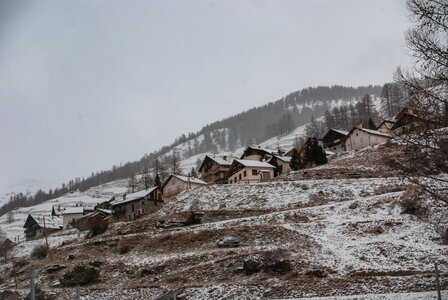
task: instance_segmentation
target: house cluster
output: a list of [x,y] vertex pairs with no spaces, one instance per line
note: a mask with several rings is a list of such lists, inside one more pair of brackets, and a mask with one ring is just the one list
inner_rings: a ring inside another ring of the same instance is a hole
[[[67,205],[53,205],[51,216],[35,216],[30,214],[26,220],[24,226],[26,239],[32,239],[39,238],[59,230],[75,228],[81,231],[91,229],[98,225],[107,224],[114,221],[132,221],[158,210],[168,201],[183,191],[210,184],[223,184],[256,183],[274,178],[274,169],[281,170],[281,173],[287,173],[291,171],[290,163],[295,152],[303,158],[305,154],[305,145],[299,149],[293,148],[287,151],[267,149],[256,146],[251,146],[246,148],[242,156],[238,158],[225,156],[218,157],[206,155],[199,169],[201,179],[190,176],[185,176],[173,174],[168,177],[161,187],[154,187],[141,191],[129,194],[124,194],[117,199],[113,197],[109,200],[93,206],[82,203]],[[405,107],[394,119],[383,121],[376,130],[363,128],[362,125],[353,127],[349,132],[330,128],[322,139],[316,139],[317,143],[324,149],[327,156],[335,153],[356,150],[386,142],[395,136],[419,130],[424,126],[430,126],[430,123],[416,114],[414,110]]]

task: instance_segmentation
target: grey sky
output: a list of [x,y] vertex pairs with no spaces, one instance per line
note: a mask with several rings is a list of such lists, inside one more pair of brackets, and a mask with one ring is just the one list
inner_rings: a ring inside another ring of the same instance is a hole
[[310,86],[339,84],[350,85],[382,84],[391,80],[394,69],[399,65],[409,65],[404,44],[404,32],[409,26],[404,1],[389,0],[230,1],[172,1],[98,0],[30,1],[0,0],[0,192],[9,185],[25,179],[39,180],[46,187],[57,186],[71,178],[86,176],[92,171],[109,168],[114,164],[136,159],[170,142],[183,133],[199,130],[203,125],[279,98],[292,91]]

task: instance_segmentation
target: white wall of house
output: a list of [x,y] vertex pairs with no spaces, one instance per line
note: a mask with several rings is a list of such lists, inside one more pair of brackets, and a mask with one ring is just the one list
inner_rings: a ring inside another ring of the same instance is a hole
[[260,182],[261,180],[259,173],[259,171],[268,171],[269,173],[268,177],[269,176],[270,178],[274,178],[274,173],[273,168],[245,167],[239,171],[228,178],[228,182],[232,184],[239,183],[253,183]]
[[194,188],[205,185],[191,182],[185,182],[174,176],[169,180],[169,182],[164,186],[164,190],[163,192],[166,200],[167,198],[173,197],[183,191],[189,189]]
[[370,146],[379,144],[387,141],[391,139],[390,138],[383,136],[372,134],[362,131],[358,129],[354,129],[352,133],[346,138],[345,143],[345,147],[347,151],[356,150],[357,150]]
[[69,225],[72,221],[77,219],[83,216],[83,213],[76,213],[72,214],[64,214],[63,217],[63,228],[65,229],[69,229],[70,227]]
[[340,143],[340,144],[330,147],[326,147],[325,151],[326,150],[331,151],[331,152],[336,153],[341,153],[346,151],[346,148],[344,143]]
[[394,123],[387,122],[383,122],[379,128],[378,127],[377,131],[387,134],[391,134],[392,133],[391,129],[394,124]]

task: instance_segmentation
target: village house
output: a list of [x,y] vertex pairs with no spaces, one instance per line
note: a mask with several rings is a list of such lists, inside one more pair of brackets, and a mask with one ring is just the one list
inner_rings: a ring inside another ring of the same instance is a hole
[[269,160],[273,155],[281,155],[284,153],[280,150],[276,151],[277,150],[265,149],[259,147],[255,147],[249,146],[244,152],[242,156],[239,158],[242,160],[248,160],[265,161]]
[[219,157],[212,157],[207,155],[204,159],[198,171],[201,173],[201,179],[209,184],[222,183],[227,183],[227,174],[233,160],[233,158],[230,160],[227,156]]
[[262,162],[253,160],[239,160],[235,159],[232,164],[229,170],[228,175],[228,181],[230,184],[243,183],[255,183],[274,178],[274,171],[275,167],[270,164],[266,162]]
[[394,126],[395,122],[394,120],[384,120],[377,128],[376,130],[383,133],[391,135],[393,135],[392,127]]
[[400,111],[395,118],[396,120],[395,124],[391,128],[391,129],[395,135],[399,136],[405,134],[418,132],[427,129],[436,128],[435,122],[431,120],[432,116],[424,116],[412,108],[407,107]]
[[352,128],[346,137],[344,141],[345,147],[347,151],[356,150],[386,142],[393,138],[392,136],[378,131],[364,128],[360,124],[360,126]]
[[332,152],[333,153],[340,153],[346,151],[343,141],[349,132],[331,128],[322,139],[322,145],[321,145],[327,152],[327,150]]
[[108,223],[110,223],[114,220],[113,218],[112,211],[110,210],[102,209],[100,208],[93,212],[83,216],[79,218],[75,221],[74,227],[81,231],[88,230],[92,229],[93,228],[98,225],[104,225]]
[[286,152],[283,156],[287,157],[291,157],[293,156],[295,151],[298,151],[298,149],[294,147],[293,148]]
[[8,238],[7,237],[4,241],[0,242],[0,256],[3,256],[4,258],[5,263],[7,263],[8,253],[11,250],[15,247],[16,243],[13,242]]
[[292,157],[288,156],[281,156],[275,155],[267,162],[270,164],[275,166],[276,165],[277,165],[282,168],[280,173],[289,173],[291,170],[290,164]]
[[165,182],[162,187],[164,195],[166,200],[168,200],[172,198],[181,192],[185,190],[207,185],[207,183],[195,177],[172,174],[168,178]]
[[32,216],[30,213],[27,218],[23,227],[24,229],[25,236],[27,240],[37,239],[48,235],[57,231],[62,230],[63,226],[62,225],[62,219],[58,217],[42,216]]
[[164,197],[162,191],[159,187],[152,187],[152,188],[127,195],[125,193],[122,200],[117,200],[111,204],[112,211],[114,216],[116,220],[121,221],[127,220],[129,221],[137,219],[142,216],[148,214],[152,213],[160,209],[164,202]]
[[72,225],[74,224],[75,220],[83,216],[84,214],[84,209],[81,205],[76,207],[66,207],[64,211],[62,212],[63,222],[63,229],[69,229],[73,227]]

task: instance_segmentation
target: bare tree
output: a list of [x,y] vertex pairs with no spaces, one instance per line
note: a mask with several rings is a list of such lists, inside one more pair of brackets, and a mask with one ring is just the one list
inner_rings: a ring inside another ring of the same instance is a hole
[[141,182],[144,186],[147,191],[151,185],[153,180],[152,179],[148,168],[146,166],[142,171]]
[[14,213],[11,209],[7,214],[7,223],[10,224],[14,222],[15,221],[14,214]]
[[129,178],[128,183],[128,189],[129,189],[131,193],[135,193],[134,192],[137,186],[137,181],[136,177],[134,173],[133,172]]
[[394,159],[393,163],[409,180],[437,198],[448,203],[448,180],[436,175],[442,172],[448,173],[448,135],[446,130],[436,128],[448,127],[448,92],[448,54],[447,50],[448,40],[448,2],[436,0],[408,0],[407,4],[414,26],[406,33],[406,42],[416,65],[413,70],[404,71],[399,68],[395,74],[395,80],[404,87],[409,104],[413,108],[420,125],[413,133],[401,137],[405,145],[404,155]]
[[174,174],[178,174],[179,172],[179,160],[180,160],[178,155],[176,151],[173,151],[171,158],[171,172]]

